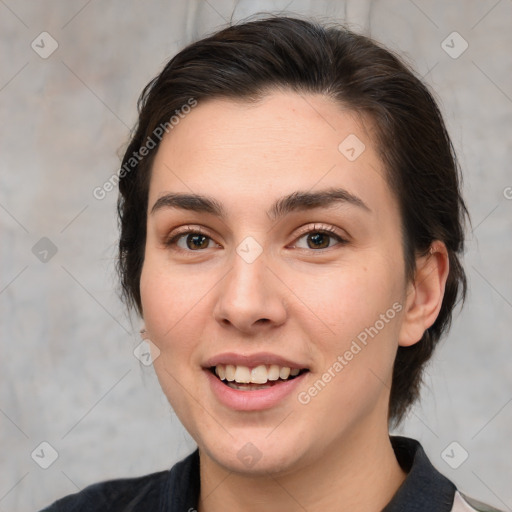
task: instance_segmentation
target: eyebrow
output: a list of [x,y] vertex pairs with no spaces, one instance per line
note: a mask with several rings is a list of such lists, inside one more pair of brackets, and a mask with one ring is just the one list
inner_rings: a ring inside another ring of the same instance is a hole
[[[321,208],[331,208],[343,205],[351,205],[357,207],[366,212],[371,213],[371,209],[358,197],[342,188],[332,188],[315,192],[303,191],[296,191],[277,200],[266,213],[273,220],[277,220],[292,212]],[[166,208],[187,210],[202,213],[209,213],[222,219],[226,219],[226,212],[221,203],[212,197],[198,194],[168,193],[157,199],[152,208],[150,214]]]

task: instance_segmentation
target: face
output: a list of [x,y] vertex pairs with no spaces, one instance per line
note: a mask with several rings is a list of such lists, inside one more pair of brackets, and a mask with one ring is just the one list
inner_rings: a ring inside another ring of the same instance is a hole
[[[229,470],[248,473],[283,473],[308,464],[387,428],[387,410],[393,363],[398,345],[406,287],[398,205],[385,179],[385,170],[374,145],[369,125],[323,96],[275,92],[255,104],[218,99],[201,102],[163,139],[154,162],[150,184],[145,257],[140,283],[143,317],[149,337],[161,352],[154,365],[159,381],[172,407],[205,456]],[[287,367],[300,372],[294,379],[280,379],[288,374]],[[255,381],[261,384],[226,383],[234,374],[236,381]],[[180,195],[206,196],[207,201]],[[224,382],[210,370],[216,366]]]

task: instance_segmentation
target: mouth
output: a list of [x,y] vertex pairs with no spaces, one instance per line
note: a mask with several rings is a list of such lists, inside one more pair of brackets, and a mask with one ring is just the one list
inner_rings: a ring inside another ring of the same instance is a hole
[[307,368],[293,368],[272,364],[268,365],[262,364],[252,367],[242,365],[220,364],[207,368],[211,373],[226,386],[232,389],[244,391],[256,391],[270,388],[278,384],[292,380],[309,371]]

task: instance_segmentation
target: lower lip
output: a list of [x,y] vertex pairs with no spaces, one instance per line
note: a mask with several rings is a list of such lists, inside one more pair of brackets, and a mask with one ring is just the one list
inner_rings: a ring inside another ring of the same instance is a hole
[[244,391],[230,388],[208,370],[205,370],[211,388],[218,401],[224,405],[232,409],[242,411],[257,411],[271,408],[278,404],[293,393],[301,383],[308,372],[303,373],[291,380],[283,381],[268,388],[259,390]]

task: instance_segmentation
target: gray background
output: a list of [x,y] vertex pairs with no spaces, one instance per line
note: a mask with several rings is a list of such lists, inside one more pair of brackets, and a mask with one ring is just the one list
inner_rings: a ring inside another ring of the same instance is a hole
[[[512,108],[512,0],[444,1],[230,1],[31,1],[0,0],[0,107],[1,111],[0,264],[0,512],[37,510],[53,500],[102,479],[139,475],[167,468],[196,447],[168,406],[150,367],[143,367],[133,354],[138,341],[139,320],[128,318],[116,295],[114,266],[116,251],[115,189],[100,201],[91,194],[119,168],[117,152],[123,145],[136,118],[135,102],[142,88],[175,52],[194,39],[257,11],[314,14],[346,22],[401,52],[435,90],[459,154],[465,177],[464,189],[473,220],[465,261],[470,283],[470,297],[428,371],[423,398],[399,432],[420,439],[433,463],[464,491],[504,510],[512,510],[511,464],[512,386],[511,330],[512,324],[512,199],[511,146]],[[55,52],[45,59],[31,48],[32,40],[41,54],[52,48],[48,36],[38,36],[45,30],[59,43]],[[50,460],[49,448],[36,448],[45,440],[59,453],[56,461],[46,470],[37,465]],[[470,46],[457,58],[450,56],[463,48],[460,37],[445,39],[456,30]],[[46,240],[33,247],[43,237],[48,237],[58,250],[53,257]],[[449,467],[462,461],[463,449],[470,455],[456,470]]]

